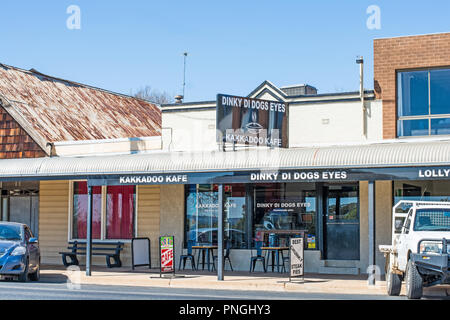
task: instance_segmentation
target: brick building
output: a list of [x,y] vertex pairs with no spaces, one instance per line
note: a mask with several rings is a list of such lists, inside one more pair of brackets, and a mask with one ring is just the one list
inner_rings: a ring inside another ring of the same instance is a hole
[[398,96],[397,77],[399,71],[450,68],[450,33],[436,34],[379,39],[374,40],[374,86],[376,98],[383,100],[383,138],[388,139],[393,139],[398,137],[397,123],[398,117]]

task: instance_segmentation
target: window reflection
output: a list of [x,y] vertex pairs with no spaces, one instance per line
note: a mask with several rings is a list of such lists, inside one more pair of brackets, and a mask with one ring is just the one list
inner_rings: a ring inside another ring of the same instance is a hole
[[[261,240],[268,244],[269,235],[275,235],[279,245],[287,245],[290,236],[303,236],[307,242],[306,247],[310,249],[316,249],[316,197],[315,184],[289,183],[291,184],[259,184],[247,187],[243,184],[224,185],[225,200],[224,211],[224,237],[230,241],[233,248],[250,248],[255,240]],[[218,185],[188,185],[186,189],[186,225],[185,242],[192,240],[198,243],[217,243],[218,209]]]
[[[218,211],[218,185],[190,185],[187,187],[186,206],[186,240],[192,240],[198,243],[217,243]],[[224,214],[224,226],[225,238],[231,242],[233,248],[246,248],[246,211],[245,186],[237,184],[235,185],[228,185],[224,186],[225,199]]]
[[[429,69],[431,70],[409,71],[399,72],[397,75],[397,99],[398,121],[397,127],[398,135],[399,136],[450,135],[450,69]],[[436,115],[441,116],[437,119]]]
[[278,244],[283,246],[288,244],[289,237],[296,236],[304,236],[309,238],[309,248],[313,249],[312,240],[315,240],[316,228],[316,192],[313,184],[301,184],[291,183],[289,184],[274,184],[256,185],[254,189],[254,195],[253,238],[267,243],[269,234],[274,234],[278,240]]
[[[450,181],[428,181],[394,181],[394,202],[395,204],[401,200],[420,201],[450,201]],[[407,212],[409,210],[409,206],[406,205],[399,208],[399,211]]]

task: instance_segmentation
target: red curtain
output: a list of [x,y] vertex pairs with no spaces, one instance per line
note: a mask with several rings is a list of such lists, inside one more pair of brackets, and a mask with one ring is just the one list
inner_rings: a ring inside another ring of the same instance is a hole
[[134,220],[135,186],[109,186],[107,189],[107,232],[106,239],[129,239],[133,238],[134,232]]
[[[87,182],[75,182],[74,185],[73,208],[73,239],[86,239],[87,232],[87,205],[88,201],[87,188]],[[92,231],[92,235],[93,239],[100,239],[101,235],[101,186],[96,186],[91,189],[93,189],[93,199],[92,208],[93,212]]]

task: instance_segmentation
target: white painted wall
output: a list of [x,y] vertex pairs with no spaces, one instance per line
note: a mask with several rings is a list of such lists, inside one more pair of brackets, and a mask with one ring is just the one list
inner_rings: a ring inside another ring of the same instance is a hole
[[197,110],[193,109],[192,111],[168,112],[163,112],[162,117],[162,124],[163,128],[162,132],[163,146],[163,150],[178,151],[200,151],[217,150],[218,147],[216,141],[216,110]]
[[[362,143],[382,140],[382,101],[375,101],[366,101],[367,115],[367,138],[363,136],[363,119],[361,103],[357,101],[347,102],[325,102],[295,105],[290,105],[289,116],[289,147],[296,147],[312,145],[344,143]],[[189,111],[163,112],[162,119],[163,126],[162,135],[164,150],[179,151],[202,151],[217,150],[218,146],[216,142],[216,109],[207,110],[190,107]],[[262,98],[269,99],[268,94]]]
[[94,140],[71,141],[55,142],[54,145],[54,151],[57,156],[77,156],[115,154],[124,154],[137,153],[156,150],[161,150],[161,136],[155,136],[153,137],[146,137],[124,138],[116,139]]
[[363,134],[363,115],[361,103],[357,101],[353,102],[333,102],[296,105],[290,105],[289,112],[289,143],[290,147],[301,146],[312,144],[353,143],[382,140],[382,105],[381,101],[366,101],[367,115],[367,139]]

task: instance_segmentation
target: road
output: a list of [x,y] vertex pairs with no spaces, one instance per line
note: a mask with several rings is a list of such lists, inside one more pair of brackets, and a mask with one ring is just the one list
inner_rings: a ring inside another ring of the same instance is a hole
[[400,299],[404,301],[405,297],[390,297],[383,295],[368,295],[317,293],[281,292],[255,291],[242,291],[176,288],[139,287],[125,286],[82,285],[77,289],[69,289],[66,283],[61,283],[41,282],[37,283],[33,282],[22,283],[13,281],[0,281],[0,300],[94,300],[194,300],[265,300],[270,299],[285,300],[289,300],[293,299],[298,300],[318,300],[328,299],[351,300],[357,299],[360,300]]

